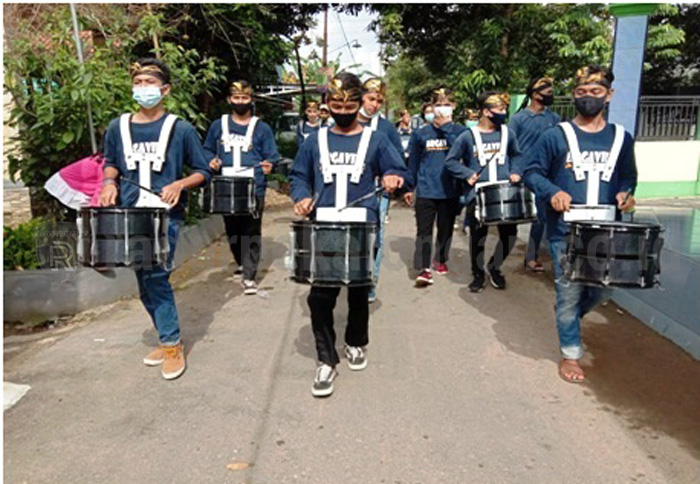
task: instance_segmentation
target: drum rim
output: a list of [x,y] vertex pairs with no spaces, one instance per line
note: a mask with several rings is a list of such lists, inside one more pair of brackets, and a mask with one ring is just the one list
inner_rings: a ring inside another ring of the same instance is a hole
[[325,228],[354,228],[369,228],[378,226],[376,222],[346,222],[324,221],[300,220],[297,220],[290,222],[292,227],[312,227],[315,225]]
[[118,214],[127,213],[161,213],[165,214],[169,211],[167,209],[159,207],[81,207],[81,212],[86,211],[101,213],[120,213]]
[[663,232],[664,228],[661,224],[650,222],[633,222],[611,221],[573,221],[568,223],[573,227],[576,226],[582,226],[586,228],[600,230],[618,229],[625,232],[640,229],[644,230],[649,229],[658,229]]

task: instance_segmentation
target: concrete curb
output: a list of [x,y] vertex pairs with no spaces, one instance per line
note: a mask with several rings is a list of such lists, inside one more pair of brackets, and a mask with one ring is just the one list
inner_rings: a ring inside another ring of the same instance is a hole
[[[4,271],[4,321],[19,322],[37,322],[55,319],[60,316],[71,315],[98,306],[114,302],[122,298],[138,295],[138,288],[132,270],[124,268],[106,272],[100,272],[86,268],[80,268],[76,270],[46,270]],[[197,225],[183,228],[179,236],[174,263],[176,267],[224,234],[224,226],[222,216],[213,216],[200,221]]]

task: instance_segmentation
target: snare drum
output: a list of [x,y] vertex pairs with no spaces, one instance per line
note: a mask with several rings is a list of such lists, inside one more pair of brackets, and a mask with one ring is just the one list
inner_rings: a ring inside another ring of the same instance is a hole
[[374,266],[374,251],[378,226],[372,222],[324,222],[303,220],[291,222],[290,278],[296,282],[329,287],[354,286],[364,286],[373,284]]
[[501,181],[477,186],[476,191],[477,208],[475,217],[484,225],[494,225],[508,223],[530,223],[536,220],[537,212],[534,194],[522,184],[508,181]]
[[211,183],[204,189],[204,209],[205,213],[244,216],[257,216],[257,207],[255,193],[255,178],[243,177],[213,176]]
[[564,275],[572,282],[580,282],[600,286],[650,288],[658,284],[658,277],[660,273],[660,256],[663,243],[663,227],[657,224],[616,222],[572,222],[565,258],[563,264]]
[[168,232],[169,217],[166,209],[151,208],[82,207],[77,218],[78,238],[78,260],[81,265],[89,267],[102,267],[133,266],[150,267],[167,263],[169,253]]

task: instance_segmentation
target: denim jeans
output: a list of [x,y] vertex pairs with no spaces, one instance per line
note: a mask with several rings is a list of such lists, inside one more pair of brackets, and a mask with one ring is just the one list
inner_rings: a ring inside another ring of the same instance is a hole
[[381,196],[380,200],[379,219],[378,223],[377,248],[375,259],[374,280],[374,285],[377,286],[383,254],[383,242],[385,223],[386,216],[389,209],[390,199],[386,196]]
[[554,263],[556,300],[556,323],[562,357],[569,359],[580,359],[583,355],[583,351],[581,339],[581,329],[580,322],[582,317],[589,312],[605,298],[609,297],[609,291],[603,288],[571,282],[564,278],[561,263],[566,251],[566,240],[550,241],[550,249]]
[[140,298],[152,320],[159,335],[160,345],[177,345],[180,341],[180,331],[178,315],[172,288],[169,282],[169,278],[172,271],[172,265],[178,236],[183,220],[170,218],[168,229],[168,238],[170,250],[166,266],[157,265],[147,268],[140,268],[135,271],[139,289]]
[[541,201],[541,198],[537,197],[536,200],[536,205],[538,214],[536,220],[532,223],[527,246],[525,258],[525,261],[538,261],[538,253],[545,230],[546,224],[545,214],[546,204]]

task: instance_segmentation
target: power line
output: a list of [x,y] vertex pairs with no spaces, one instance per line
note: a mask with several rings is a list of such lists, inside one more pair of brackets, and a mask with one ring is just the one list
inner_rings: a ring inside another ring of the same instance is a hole
[[336,15],[346,44],[347,46],[353,62],[353,65],[357,64],[357,62],[355,59],[354,54],[351,47],[345,32],[340,16],[339,12],[336,11]]

